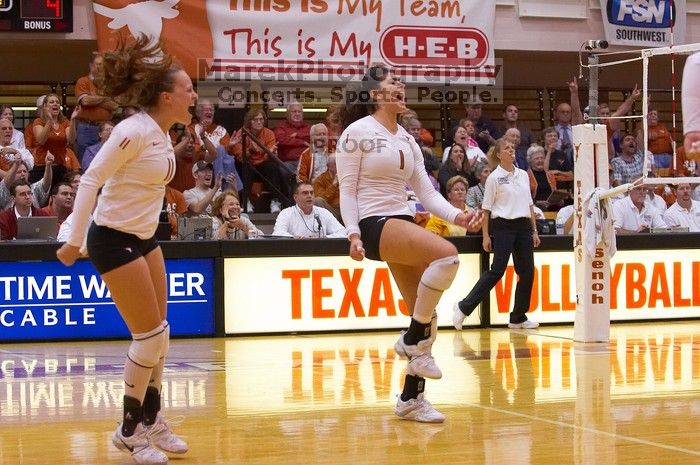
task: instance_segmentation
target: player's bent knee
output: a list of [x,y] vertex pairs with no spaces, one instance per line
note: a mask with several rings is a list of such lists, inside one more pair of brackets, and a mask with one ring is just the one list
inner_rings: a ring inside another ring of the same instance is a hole
[[427,286],[439,290],[444,290],[449,288],[456,275],[459,265],[459,258],[456,253],[455,254],[432,261],[426,269],[422,276],[421,281]]
[[448,243],[446,244],[444,252],[446,257],[447,256],[453,256],[458,255],[458,252],[456,246],[450,242],[445,241]]
[[133,340],[128,351],[128,357],[133,363],[146,368],[152,368],[159,362],[167,333],[166,329],[159,325],[151,331],[144,333],[132,333]]

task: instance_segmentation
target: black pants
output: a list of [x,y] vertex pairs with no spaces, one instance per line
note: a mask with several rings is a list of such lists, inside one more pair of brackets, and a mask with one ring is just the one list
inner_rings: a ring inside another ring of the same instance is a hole
[[516,286],[514,306],[510,316],[510,323],[521,323],[527,320],[526,314],[529,308],[534,274],[534,252],[530,218],[521,218],[510,220],[496,218],[491,221],[492,243],[494,258],[490,270],[484,273],[468,295],[459,304],[459,308],[467,315],[471,314],[476,307],[488,294],[505,272],[509,258],[512,252],[515,271],[519,278]]
[[250,202],[255,204],[255,211],[259,213],[264,212],[270,212],[270,201],[274,198],[282,200],[277,192],[272,187],[280,188],[280,183],[279,168],[274,160],[267,160],[260,164],[255,166],[260,175],[254,172],[252,168],[247,166],[242,166],[240,171],[244,188],[249,195],[252,181],[262,181],[264,184],[263,191],[269,193],[266,195],[261,195],[259,202]]

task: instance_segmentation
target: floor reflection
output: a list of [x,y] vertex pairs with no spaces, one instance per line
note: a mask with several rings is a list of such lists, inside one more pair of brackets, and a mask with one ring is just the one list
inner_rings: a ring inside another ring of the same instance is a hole
[[[428,399],[449,417],[443,425],[425,425],[400,420],[393,415],[394,398],[400,391],[406,363],[393,352],[396,333],[184,340],[172,341],[163,393],[167,413],[187,416],[182,428],[191,441],[191,451],[181,463],[251,463],[288,465],[292,463],[403,463],[416,456],[426,463],[510,464],[571,463],[578,465],[618,465],[644,460],[654,463],[700,463],[693,420],[700,412],[700,325],[692,323],[613,326],[610,344],[576,344],[571,341],[572,328],[545,327],[536,332],[497,330],[442,331],[432,349],[445,377],[426,383]],[[128,347],[124,342],[0,346],[0,463],[123,463],[125,457],[109,445],[109,432],[121,413],[123,351]]]

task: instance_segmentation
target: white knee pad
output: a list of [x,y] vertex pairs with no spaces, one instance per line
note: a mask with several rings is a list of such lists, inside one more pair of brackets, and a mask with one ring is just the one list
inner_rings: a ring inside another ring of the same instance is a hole
[[169,350],[170,330],[170,326],[167,320],[163,320],[162,325],[165,330],[165,336],[163,340],[163,343],[160,357],[162,358],[166,356],[167,355]]
[[456,275],[459,265],[459,259],[457,255],[446,257],[432,261],[424,272],[421,278],[421,283],[427,287],[437,291],[443,291],[449,288]]
[[146,368],[151,368],[158,364],[166,335],[166,330],[161,324],[147,333],[132,333],[133,340],[128,351],[128,357],[133,363]]

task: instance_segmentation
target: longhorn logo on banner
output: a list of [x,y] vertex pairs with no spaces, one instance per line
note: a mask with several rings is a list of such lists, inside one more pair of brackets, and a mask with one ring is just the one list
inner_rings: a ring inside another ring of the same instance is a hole
[[213,45],[207,16],[206,1],[180,0],[165,0],[161,1],[151,0],[142,1],[124,0],[96,0],[94,4],[98,49],[102,51],[115,48],[119,35],[126,37],[133,37],[142,34],[152,37],[154,41],[162,39],[165,45],[165,50],[175,56],[180,64],[191,77],[202,78],[201,71],[205,71],[206,65],[199,70],[199,61],[210,59],[213,54]]

